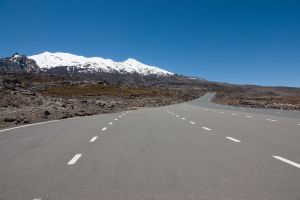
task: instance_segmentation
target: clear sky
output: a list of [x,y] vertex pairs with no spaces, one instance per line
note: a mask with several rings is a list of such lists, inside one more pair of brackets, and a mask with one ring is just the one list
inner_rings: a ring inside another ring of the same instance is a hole
[[198,76],[209,80],[236,83],[247,83],[269,85],[300,86],[300,0],[238,0],[234,1],[228,0],[194,0],[108,0],[104,1],[72,0],[0,0],[0,57],[5,57],[16,52],[28,55],[38,54],[44,51],[59,52],[68,52],[85,56],[99,56],[119,61],[129,58],[134,58],[144,63],[157,66],[179,74]]

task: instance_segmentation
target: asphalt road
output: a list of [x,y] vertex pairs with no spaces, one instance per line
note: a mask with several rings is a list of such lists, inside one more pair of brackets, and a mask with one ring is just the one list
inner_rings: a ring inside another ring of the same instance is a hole
[[95,200],[101,199],[150,200],[183,200],[300,200],[300,119],[295,112],[285,112],[244,109],[240,109],[208,103],[213,94],[208,94],[201,98],[187,103],[157,108],[148,108],[127,112],[84,117],[37,124],[17,128],[0,130],[0,200],[34,200]]

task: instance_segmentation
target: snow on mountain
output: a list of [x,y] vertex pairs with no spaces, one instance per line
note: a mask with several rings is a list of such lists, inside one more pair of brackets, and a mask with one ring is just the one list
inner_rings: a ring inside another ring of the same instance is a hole
[[83,56],[74,55],[69,53],[64,53],[60,52],[54,53],[49,52],[45,52],[40,54],[27,57],[37,62],[35,63],[43,70],[51,69],[52,68],[64,66],[71,70],[71,67],[75,67],[79,69],[78,71],[86,73],[89,72],[108,72],[131,73],[136,73],[144,75],[154,74],[163,76],[168,75],[173,75],[173,73],[167,71],[154,66],[146,65],[134,59],[130,58],[123,62],[116,62],[110,59],[106,59],[99,57],[92,57],[88,58]]

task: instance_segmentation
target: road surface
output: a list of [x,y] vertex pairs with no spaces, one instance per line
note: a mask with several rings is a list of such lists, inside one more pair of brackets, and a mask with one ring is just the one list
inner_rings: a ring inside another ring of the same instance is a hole
[[249,200],[300,200],[300,119],[297,112],[276,113],[279,111],[272,111],[245,109],[241,109],[213,104],[208,102],[213,94],[208,94],[199,99],[186,103],[157,108],[146,108],[133,111],[84,117],[40,123],[22,127],[0,130],[0,200],[57,200],[109,200],[151,200]]

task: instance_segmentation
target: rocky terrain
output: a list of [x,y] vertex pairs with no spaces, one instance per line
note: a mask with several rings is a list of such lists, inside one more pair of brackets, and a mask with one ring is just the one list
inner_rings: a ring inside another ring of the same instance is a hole
[[217,89],[217,93],[216,97],[212,100],[213,102],[226,105],[243,106],[256,108],[277,109],[292,110],[296,110],[300,111],[300,88],[282,87],[268,87],[248,85],[249,86],[238,86],[228,85],[222,89]]
[[77,116],[94,115],[94,114],[116,112],[126,110],[136,109],[140,107],[151,107],[160,106],[187,101],[199,97],[205,92],[199,89],[157,88],[145,86],[139,86],[113,85],[101,80],[96,81],[79,79],[67,76],[39,74],[6,74],[0,76],[0,127],[5,127],[26,124],[48,120],[68,118]]

